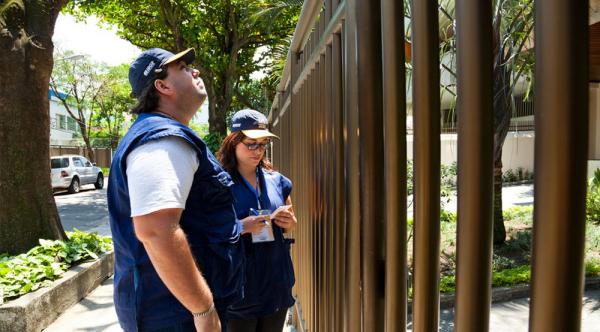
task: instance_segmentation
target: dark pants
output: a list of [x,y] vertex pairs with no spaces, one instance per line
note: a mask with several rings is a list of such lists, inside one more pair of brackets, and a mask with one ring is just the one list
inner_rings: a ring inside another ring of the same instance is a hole
[[[182,321],[174,324],[170,326],[157,329],[145,329],[142,331],[153,332],[197,332],[193,320],[188,320],[186,321]],[[225,316],[226,312],[225,308],[217,308],[217,310],[221,324],[221,332],[228,332],[227,325],[227,321]]]
[[287,309],[282,309],[273,314],[256,319],[244,320],[228,320],[228,332],[281,332],[283,329],[287,313]]

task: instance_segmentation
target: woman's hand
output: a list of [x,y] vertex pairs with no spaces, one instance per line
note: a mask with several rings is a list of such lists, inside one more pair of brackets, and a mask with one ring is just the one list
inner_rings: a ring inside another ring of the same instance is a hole
[[289,209],[281,211],[274,216],[274,221],[276,225],[280,227],[285,231],[290,231],[296,226],[297,222],[297,220],[294,213],[292,208],[289,208]]
[[266,226],[265,220],[265,216],[248,216],[240,221],[243,227],[242,233],[240,234],[258,233],[262,230],[264,226]]

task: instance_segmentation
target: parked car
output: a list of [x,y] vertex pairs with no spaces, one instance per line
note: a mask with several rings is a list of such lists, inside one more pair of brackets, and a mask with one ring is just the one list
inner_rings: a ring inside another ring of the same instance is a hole
[[101,169],[86,159],[85,157],[77,155],[63,155],[61,156],[55,156],[50,158],[51,168],[51,180],[53,190],[62,189],[67,189],[69,193],[79,193],[81,185],[94,184],[96,189],[102,189],[104,185],[104,176]]

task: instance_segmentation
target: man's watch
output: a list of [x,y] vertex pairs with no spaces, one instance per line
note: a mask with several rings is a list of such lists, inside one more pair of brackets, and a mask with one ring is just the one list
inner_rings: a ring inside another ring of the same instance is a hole
[[215,311],[215,306],[213,302],[211,305],[206,311],[202,312],[196,312],[192,313],[193,317],[196,318],[200,318],[205,317],[209,315],[214,311]]

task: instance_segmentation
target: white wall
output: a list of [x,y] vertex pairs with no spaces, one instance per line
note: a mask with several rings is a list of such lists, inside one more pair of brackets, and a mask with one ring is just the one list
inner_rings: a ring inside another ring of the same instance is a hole
[[[505,141],[503,148],[503,168],[505,171],[509,169],[515,169],[519,167],[529,170],[533,170],[534,162],[534,133],[530,131],[525,132],[509,132]],[[441,134],[441,164],[451,164],[457,160],[457,134]],[[407,150],[409,159],[413,159],[413,135],[407,136]]]
[[50,134],[50,141],[65,141],[73,139],[73,132],[69,131],[58,128],[58,121],[57,114],[69,116],[63,105],[53,97],[50,100]]

